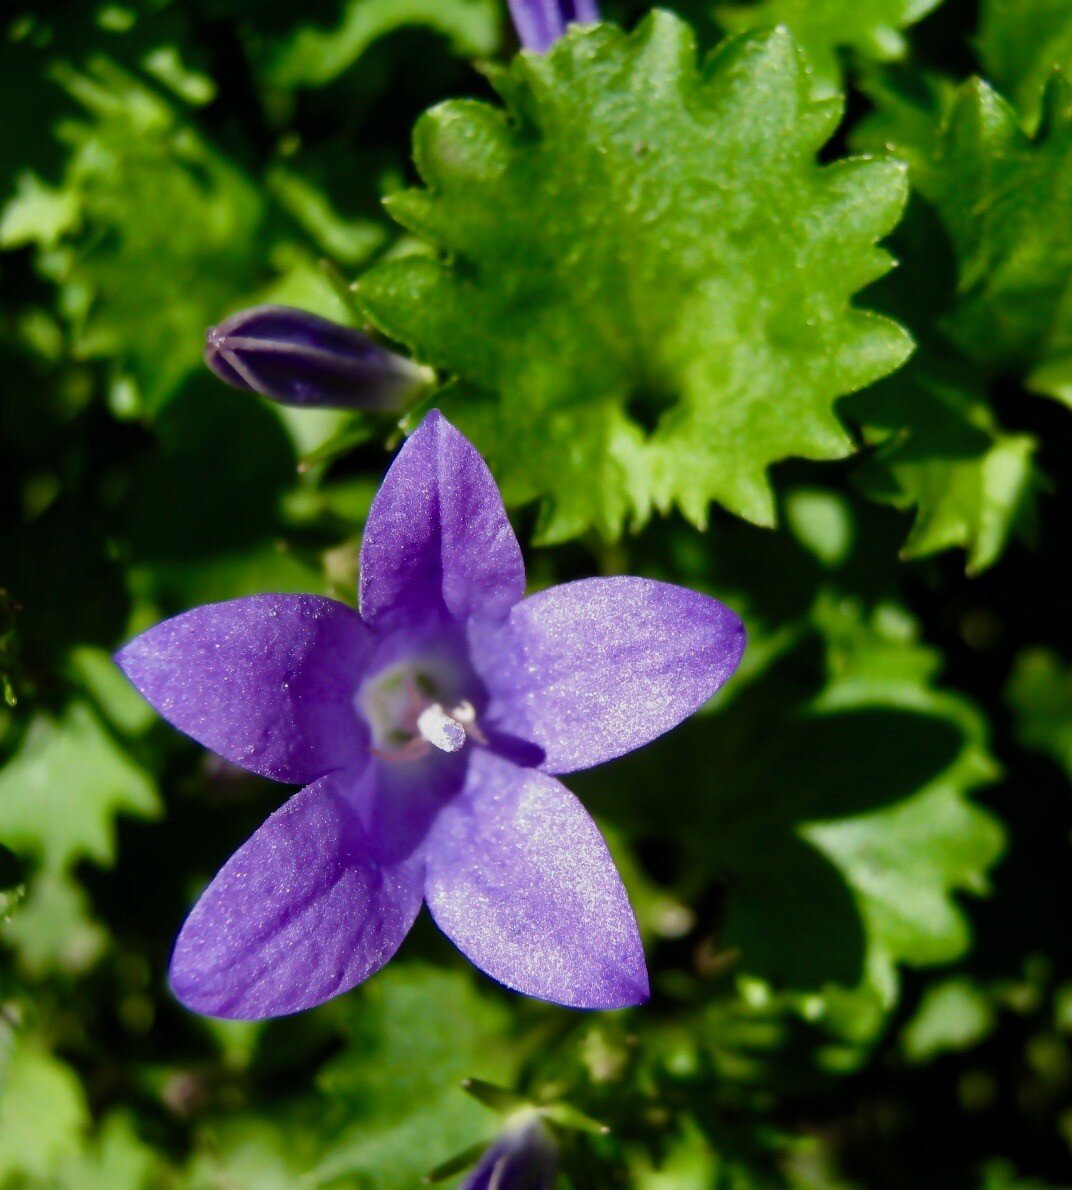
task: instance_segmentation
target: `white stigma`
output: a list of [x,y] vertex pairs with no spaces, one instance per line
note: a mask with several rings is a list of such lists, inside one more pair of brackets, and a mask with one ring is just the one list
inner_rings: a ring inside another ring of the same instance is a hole
[[417,719],[416,726],[421,737],[436,748],[447,753],[458,752],[465,744],[467,737],[466,727],[456,718],[457,712],[450,714],[438,703],[433,703],[422,710]]

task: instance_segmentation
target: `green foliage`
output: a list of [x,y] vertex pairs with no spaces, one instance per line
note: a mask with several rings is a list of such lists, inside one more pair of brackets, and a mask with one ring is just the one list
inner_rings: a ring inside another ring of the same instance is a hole
[[865,58],[883,61],[905,57],[908,47],[903,31],[937,6],[942,0],[785,0],[747,0],[743,3],[720,4],[715,8],[720,23],[732,32],[784,24],[792,29],[807,57],[813,74],[813,85],[817,93],[836,94],[842,81],[838,50],[850,49]]
[[501,1003],[477,992],[468,973],[447,973],[417,966],[388,972],[353,1004],[344,1026],[344,1049],[321,1070],[320,1088],[350,1107],[350,1116],[311,1175],[315,1185],[335,1185],[339,1178],[360,1176],[362,1185],[385,1188],[416,1181],[453,1153],[492,1131],[485,1112],[460,1089],[463,1078],[478,1077],[496,1081],[514,1080],[517,1065],[509,1041],[509,1014]]
[[1022,111],[1029,126],[1034,126],[1040,116],[1043,92],[1055,70],[1060,70],[1067,78],[1072,67],[1072,12],[1062,0],[983,0],[980,9],[980,23],[976,41],[981,62],[987,78]]
[[1000,427],[971,370],[928,369],[926,357],[864,396],[852,407],[863,423],[864,436],[877,447],[856,478],[871,497],[900,509],[916,509],[914,524],[902,548],[902,557],[919,558],[951,548],[963,548],[970,574],[990,567],[1002,554],[1018,524],[1031,512],[1037,481],[1033,466],[1036,443],[1030,435],[1008,433]]
[[488,56],[495,50],[499,40],[500,10],[491,0],[351,0],[342,7],[337,24],[327,31],[314,25],[300,25],[267,54],[265,73],[271,85],[287,88],[320,86],[339,77],[354,66],[376,41],[398,30],[413,27],[425,27],[450,39],[454,51],[463,56]]
[[[1072,896],[1072,644],[1066,602],[1072,255],[1072,9],[1056,0],[979,0],[875,0],[679,0],[675,16],[606,0],[614,24],[571,35],[547,55],[517,54],[500,0],[88,1],[0,17],[0,453],[0,1190],[231,1190],[411,1186],[436,1169],[457,1180],[519,1105],[540,1112],[560,1144],[563,1187],[1056,1186],[1067,1182],[1072,1091],[1072,950],[1063,910]],[[423,915],[398,956],[366,985],[313,1012],[264,1024],[203,1021],[178,1008],[165,983],[174,934],[207,878],[289,793],[220,763],[164,725],[113,666],[113,649],[165,615],[259,591],[313,591],[353,601],[361,529],[401,426],[347,412],[286,410],[219,385],[199,364],[205,327],[253,301],[285,301],[355,324],[367,317],[442,375],[436,402],[478,442],[508,494],[534,589],[599,573],[637,573],[716,594],[743,615],[750,640],[740,672],[710,707],[649,748],[567,781],[599,819],[637,911],[655,996],[630,1013],[576,1013],[516,997],[472,970]]]
[[[252,245],[264,237],[265,202],[246,178],[185,125],[174,105],[105,59],[85,73],[63,71],[64,88],[84,107],[85,116],[65,123],[62,134],[72,148],[59,188],[53,189],[27,174],[1,217],[0,243],[9,248],[33,243],[40,248],[43,271],[64,288],[63,305],[72,320],[73,350],[84,359],[115,359],[150,409],[159,406],[198,361],[205,324],[251,291],[258,274],[251,271]],[[145,272],[146,259],[156,260],[159,271]]]
[[1024,650],[1018,657],[1007,688],[1007,697],[1014,714],[1019,738],[1024,746],[1045,753],[1062,766],[1072,780],[1072,667],[1067,666],[1051,651],[1041,648]]
[[970,1048],[991,1033],[995,1023],[994,1005],[984,991],[969,981],[961,978],[933,985],[928,989],[915,1015],[902,1033],[902,1047],[911,1062],[925,1062],[940,1053]]
[[[620,815],[622,798],[650,831],[674,840],[687,854],[675,891],[688,903],[713,873],[723,888],[723,925],[716,940],[748,994],[764,1004],[777,997],[840,1043],[866,1047],[878,1036],[898,998],[900,965],[925,966],[957,959],[969,947],[969,928],[957,893],[987,894],[987,874],[1002,850],[1002,831],[995,818],[972,803],[970,794],[998,776],[978,709],[962,696],[935,686],[941,659],[918,639],[918,626],[902,608],[884,602],[869,610],[853,591],[867,555],[846,509],[838,537],[851,543],[837,564],[834,585],[803,593],[810,602],[787,622],[779,615],[777,643],[753,679],[717,716],[698,718],[609,773],[605,813]],[[759,560],[732,538],[721,545],[745,572],[792,571],[793,553],[774,549]],[[810,523],[829,526],[838,512],[811,496]],[[673,770],[675,757],[705,756],[702,769]],[[670,806],[649,794],[662,784],[676,789]],[[734,603],[739,570],[726,591],[716,577],[714,589]],[[800,536],[813,549],[816,531],[810,526]],[[826,543],[817,544],[822,561],[830,558]],[[751,647],[764,651],[763,634]],[[843,1050],[841,1062],[858,1060]],[[780,725],[772,741],[771,719]],[[757,630],[755,608],[748,621]]]
[[0,1184],[42,1184],[55,1177],[68,1161],[78,1153],[89,1122],[88,1110],[81,1085],[74,1071],[47,1052],[38,1039],[24,1035],[14,1047],[3,1074],[3,1094],[0,1100]]
[[988,375],[1012,372],[1025,376],[1028,388],[1070,403],[1064,379],[1071,347],[1067,292],[1072,261],[1062,222],[1068,206],[1072,147],[1072,91],[1058,74],[1047,91],[1044,122],[1034,135],[1027,134],[1010,104],[982,80],[969,81],[954,91],[932,86],[923,95],[906,93],[903,87],[878,84],[873,91],[880,114],[859,139],[864,146],[883,147],[910,162],[914,184],[937,213],[955,256],[956,295],[938,326],[951,342]]
[[909,338],[893,323],[849,306],[851,295],[888,269],[890,260],[873,244],[896,223],[904,198],[901,172],[892,165],[856,160],[819,167],[814,159],[838,119],[838,105],[811,99],[793,45],[784,32],[730,44],[699,74],[687,25],[658,12],[629,38],[609,29],[569,35],[545,57],[520,56],[507,71],[491,76],[510,112],[466,102],[446,104],[423,117],[415,137],[417,163],[428,189],[395,195],[388,206],[398,221],[449,256],[410,255],[365,273],[358,294],[377,324],[427,362],[459,375],[481,392],[444,405],[492,459],[511,503],[541,498],[540,540],[558,542],[593,528],[609,539],[674,506],[703,526],[711,499],[758,523],[771,524],[774,506],[766,471],[781,458],[843,458],[853,446],[833,411],[833,400],[893,370],[909,352]]
[[159,802],[151,780],[107,730],[89,705],[73,702],[59,721],[43,716],[30,723],[23,741],[0,774],[0,830],[8,841],[34,854],[46,868],[59,872],[84,858],[108,865],[115,857],[114,817],[121,811],[150,817],[159,813]]

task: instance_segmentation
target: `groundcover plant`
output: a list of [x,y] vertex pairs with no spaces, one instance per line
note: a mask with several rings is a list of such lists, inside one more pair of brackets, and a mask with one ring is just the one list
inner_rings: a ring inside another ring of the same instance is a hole
[[1063,1187],[1072,1183],[1072,623],[1067,567],[1072,359],[1072,7],[1063,0],[681,0],[664,8],[593,0],[81,0],[8,6],[0,31],[0,1190],[417,1186],[518,1187]]

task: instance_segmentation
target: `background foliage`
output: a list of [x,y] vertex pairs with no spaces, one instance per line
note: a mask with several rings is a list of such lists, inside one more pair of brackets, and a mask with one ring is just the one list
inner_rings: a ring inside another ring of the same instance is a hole
[[[577,1186],[1066,1186],[1072,1128],[1072,948],[1067,927],[1072,816],[1072,627],[1067,596],[1072,318],[1072,9],[1062,0],[686,0],[646,21],[642,4],[605,4],[620,26],[573,35],[544,59],[520,58],[496,0],[80,1],[40,13],[16,4],[0,24],[0,438],[0,913],[0,1187],[402,1187],[496,1132],[496,1116],[460,1089],[472,1077],[584,1112],[611,1132],[562,1131],[564,1182]],[[203,329],[237,308],[277,299],[380,330],[442,372],[441,406],[486,452],[511,504],[536,586],[598,572],[645,573],[719,594],[744,616],[752,639],[742,672],[707,711],[650,749],[570,782],[604,825],[639,913],[656,994],[644,1010],[590,1016],[521,1000],[476,975],[424,920],[391,966],[366,986],[312,1013],[263,1025],[214,1024],[182,1012],[162,981],[175,929],[206,879],[278,802],[279,790],[217,763],[159,722],[112,668],[108,652],[140,627],[201,602],[267,590],[317,591],[352,600],[361,526],[398,429],[341,412],[287,412],[218,385],[199,365]]]

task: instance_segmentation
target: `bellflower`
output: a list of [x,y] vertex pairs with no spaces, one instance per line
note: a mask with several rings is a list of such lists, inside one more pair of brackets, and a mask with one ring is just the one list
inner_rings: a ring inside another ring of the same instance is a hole
[[402,410],[427,382],[427,371],[381,346],[368,335],[306,311],[279,305],[264,305],[240,311],[207,331],[204,358],[210,370],[232,387],[253,391],[283,404],[302,407],[341,407],[386,412]]
[[513,21],[523,48],[542,54],[566,32],[569,25],[575,23],[595,23],[601,20],[596,0],[509,0],[509,7]]
[[482,970],[511,989],[569,1006],[603,1010],[642,1003],[649,991],[636,920],[605,843],[581,804],[554,776],[603,763],[661,735],[703,704],[734,673],[745,641],[737,615],[712,598],[662,582],[629,576],[579,580],[525,597],[522,555],[491,473],[469,441],[433,410],[400,450],[372,506],[361,549],[360,610],[313,595],[266,594],[200,607],[150,628],[116,656],[126,675],[168,721],[228,760],[276,781],[304,784],[228,861],[196,904],[178,937],[169,974],[176,997],[195,1012],[250,1020],[296,1012],[351,989],[395,954],[425,900],[437,925]]

